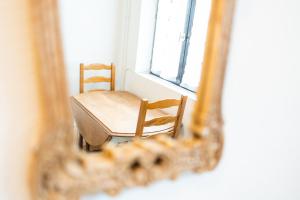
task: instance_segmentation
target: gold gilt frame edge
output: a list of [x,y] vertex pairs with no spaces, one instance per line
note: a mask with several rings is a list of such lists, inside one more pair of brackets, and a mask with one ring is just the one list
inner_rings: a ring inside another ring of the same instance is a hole
[[194,134],[193,138],[180,138],[176,140],[163,136],[159,136],[149,140],[137,140],[132,143],[119,146],[106,146],[103,152],[95,154],[86,154],[75,148],[74,143],[72,120],[67,92],[63,55],[60,36],[57,0],[31,0],[32,26],[34,36],[36,63],[39,67],[40,89],[44,110],[45,124],[44,128],[37,137],[37,141],[33,149],[28,178],[33,199],[78,199],[82,195],[88,193],[103,192],[113,195],[125,188],[147,185],[155,181],[165,179],[174,179],[181,173],[185,171],[203,172],[211,170],[216,166],[220,159],[223,147],[223,125],[221,109],[221,101],[226,63],[227,59],[231,27],[233,17],[235,0],[212,0],[212,6],[205,52],[201,81],[197,95],[198,99],[196,103],[191,123],[191,129]]

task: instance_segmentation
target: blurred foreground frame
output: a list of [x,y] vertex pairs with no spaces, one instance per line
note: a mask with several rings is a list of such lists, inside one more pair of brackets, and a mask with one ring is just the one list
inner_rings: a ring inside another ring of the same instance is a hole
[[145,186],[155,181],[166,179],[174,179],[183,172],[190,171],[201,173],[214,169],[221,158],[223,146],[223,123],[221,111],[221,101],[223,86],[235,0],[212,0],[212,4],[200,84],[190,127],[192,133],[191,137],[174,139],[166,136],[158,136],[147,140],[137,139],[130,143],[123,144],[118,146],[106,145],[102,152],[89,154],[81,151],[75,146],[74,132],[69,102],[61,43],[57,0],[31,0],[32,26],[35,49],[36,63],[38,70],[37,74],[39,81],[44,118],[41,120],[42,128],[39,134],[35,138],[35,143],[30,164],[28,168],[28,177],[33,199],[69,200],[78,199],[84,194],[103,192],[112,195],[118,194],[122,189],[138,186]]

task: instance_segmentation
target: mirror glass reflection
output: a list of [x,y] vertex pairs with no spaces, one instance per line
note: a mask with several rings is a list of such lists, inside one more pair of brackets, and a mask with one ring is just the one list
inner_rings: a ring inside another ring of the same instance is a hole
[[188,127],[195,94],[200,80],[211,1],[206,0],[90,0],[61,0],[59,3],[63,46],[70,92],[70,98],[74,119],[74,124],[78,133],[78,143],[79,147],[88,151],[96,151],[101,150],[101,146],[109,142],[119,144],[129,142],[136,137],[148,138],[160,134],[165,134],[175,138],[188,135]]

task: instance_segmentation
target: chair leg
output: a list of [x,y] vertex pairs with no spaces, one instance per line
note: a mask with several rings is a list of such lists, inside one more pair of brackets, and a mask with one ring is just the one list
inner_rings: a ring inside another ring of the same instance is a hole
[[174,131],[174,133],[172,135],[173,138],[177,138],[181,135],[183,135],[183,130],[184,132],[183,128],[183,124],[181,123],[179,130],[176,131],[178,132]]
[[79,139],[78,144],[80,149],[83,149],[83,138],[81,134],[79,132]]

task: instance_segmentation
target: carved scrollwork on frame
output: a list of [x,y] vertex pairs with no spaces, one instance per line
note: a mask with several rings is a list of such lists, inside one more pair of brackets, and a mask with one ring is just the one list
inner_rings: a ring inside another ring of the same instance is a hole
[[213,169],[220,160],[223,146],[223,122],[221,112],[221,99],[224,76],[234,4],[234,0],[212,0],[212,6],[201,81],[198,93],[198,97],[191,123],[191,129],[194,134],[192,137],[175,139],[165,136],[158,136],[145,140],[137,139],[132,142],[116,146],[108,145],[104,147],[102,152],[91,154],[84,153],[75,148],[71,114],[67,93],[63,57],[60,36],[57,0],[31,0],[33,35],[34,34],[36,62],[39,67],[39,75],[45,115],[44,121],[46,125],[39,135],[32,154],[32,160],[29,169],[29,177],[32,193],[34,199],[78,199],[81,195],[86,193],[105,192],[112,195],[116,194],[124,188],[147,185],[155,181],[163,179],[174,179],[184,171],[204,172]]

